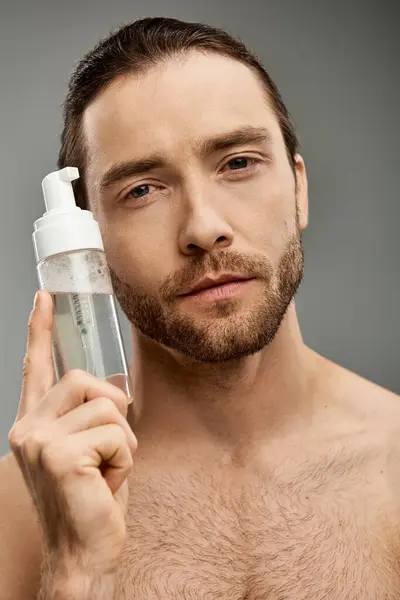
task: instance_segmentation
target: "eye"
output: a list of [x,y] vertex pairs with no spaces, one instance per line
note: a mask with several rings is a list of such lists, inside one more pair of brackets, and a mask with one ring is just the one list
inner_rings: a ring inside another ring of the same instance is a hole
[[257,168],[263,159],[252,156],[237,156],[232,158],[226,163],[222,169],[222,173],[223,172],[232,178],[236,178],[245,176],[250,175],[257,170]]
[[168,188],[164,185],[158,182],[152,183],[142,183],[129,188],[121,194],[119,202],[123,205],[125,204],[133,208],[137,208],[148,205],[156,201],[161,200],[168,196]]
[[227,163],[227,166],[232,170],[242,170],[248,168],[250,162],[252,165],[254,161],[254,159],[250,159],[249,157],[236,157],[232,159]]
[[125,197],[126,199],[133,198],[139,199],[144,197],[148,195],[150,192],[150,188],[151,188],[150,184],[142,184],[138,186],[133,188],[129,191]]

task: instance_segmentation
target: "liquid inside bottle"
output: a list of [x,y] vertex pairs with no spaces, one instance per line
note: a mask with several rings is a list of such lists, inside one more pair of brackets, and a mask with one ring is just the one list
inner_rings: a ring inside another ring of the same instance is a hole
[[114,297],[112,294],[100,293],[84,293],[80,292],[64,293],[52,293],[54,308],[53,343],[53,359],[56,376],[58,380],[70,369],[79,369],[84,370],[97,377],[107,379],[122,389],[131,398],[131,392],[127,367]]

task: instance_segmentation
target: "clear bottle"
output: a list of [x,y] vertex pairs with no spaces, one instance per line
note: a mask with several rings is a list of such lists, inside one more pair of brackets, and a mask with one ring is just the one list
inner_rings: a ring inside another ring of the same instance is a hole
[[53,343],[53,360],[57,381],[70,369],[83,369],[100,378],[106,379],[121,388],[132,402],[131,386],[115,300],[99,227],[91,212],[76,207],[71,181],[79,177],[78,168],[68,167],[49,174],[43,179],[42,186],[47,212],[34,223],[33,240],[37,265],[37,271],[40,289],[45,289],[52,295],[54,308]]

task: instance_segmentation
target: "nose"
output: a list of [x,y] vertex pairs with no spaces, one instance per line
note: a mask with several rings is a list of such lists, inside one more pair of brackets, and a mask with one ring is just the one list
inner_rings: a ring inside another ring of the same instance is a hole
[[195,202],[191,202],[189,211],[179,235],[179,243],[180,251],[187,255],[193,255],[202,252],[210,252],[216,249],[229,247],[232,243],[233,239],[233,232],[232,228],[226,220],[210,202],[203,202],[197,197]]

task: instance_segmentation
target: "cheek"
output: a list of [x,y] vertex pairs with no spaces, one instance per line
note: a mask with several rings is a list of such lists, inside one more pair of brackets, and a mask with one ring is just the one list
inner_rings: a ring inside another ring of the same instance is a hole
[[[101,227],[106,256],[109,265],[120,279],[136,287],[139,292],[152,293],[162,284],[169,272],[167,267],[172,261],[168,255],[167,246],[161,232],[145,224],[131,223],[129,217],[125,217],[124,225],[113,223]],[[163,227],[162,232],[167,228]]]
[[279,255],[280,250],[294,230],[295,224],[295,200],[294,185],[290,185],[290,180],[283,181],[275,176],[269,176],[261,179],[243,192],[240,203],[241,209],[237,216],[237,231],[244,236],[249,244],[261,252],[268,252],[272,260],[275,254]]

